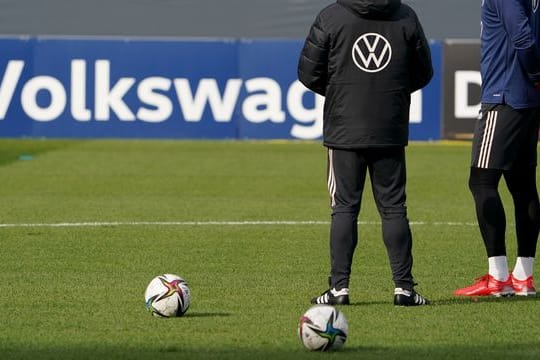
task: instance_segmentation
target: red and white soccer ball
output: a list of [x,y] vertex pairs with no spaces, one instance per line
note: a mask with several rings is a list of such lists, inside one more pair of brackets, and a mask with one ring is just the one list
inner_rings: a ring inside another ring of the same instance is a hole
[[184,279],[177,275],[171,274],[164,274],[155,277],[148,285],[145,292],[145,300],[147,309],[156,317],[176,317],[183,316],[189,307],[191,298],[191,293],[187,283]]
[[343,313],[334,307],[329,305],[315,305],[309,309],[300,319],[298,329],[298,334],[303,345],[310,350],[319,351],[338,350],[343,346],[347,338],[348,332],[348,323]]

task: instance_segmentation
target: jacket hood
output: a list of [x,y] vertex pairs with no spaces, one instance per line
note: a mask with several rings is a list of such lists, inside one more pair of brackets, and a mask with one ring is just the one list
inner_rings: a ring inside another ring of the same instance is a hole
[[367,17],[383,18],[388,16],[395,12],[401,5],[401,0],[337,0],[337,4],[338,3],[352,10],[360,15],[360,16]]

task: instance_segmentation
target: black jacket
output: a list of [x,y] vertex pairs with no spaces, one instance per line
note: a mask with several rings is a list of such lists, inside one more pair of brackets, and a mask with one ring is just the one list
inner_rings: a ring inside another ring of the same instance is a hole
[[416,14],[409,6],[401,4],[401,0],[339,0],[321,11],[312,25],[301,54],[298,69],[299,80],[311,90],[325,96],[323,141],[326,146],[347,149],[371,147],[404,146],[408,141],[410,94],[428,84],[433,74],[430,49]]

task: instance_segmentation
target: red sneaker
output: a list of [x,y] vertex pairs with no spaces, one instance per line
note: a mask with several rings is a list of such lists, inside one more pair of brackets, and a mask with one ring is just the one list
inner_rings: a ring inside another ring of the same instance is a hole
[[516,279],[513,275],[510,275],[510,276],[515,294],[519,296],[535,296],[536,292],[533,281],[533,276],[528,277],[526,280],[520,280]]
[[503,296],[509,296],[514,295],[514,289],[512,285],[512,280],[510,276],[506,281],[499,281],[487,273],[486,275],[476,279],[476,281],[473,285],[455,290],[453,295],[462,296],[494,296],[498,297]]

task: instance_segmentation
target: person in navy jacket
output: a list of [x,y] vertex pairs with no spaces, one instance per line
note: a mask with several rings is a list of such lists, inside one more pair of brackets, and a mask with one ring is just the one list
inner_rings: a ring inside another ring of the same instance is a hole
[[428,305],[428,301],[414,290],[412,240],[406,205],[406,172],[405,147],[408,143],[409,117],[411,94],[427,85],[432,78],[433,70],[429,45],[415,11],[400,0],[338,0],[319,13],[310,29],[300,56],[298,67],[298,78],[306,87],[325,97],[323,133],[323,144],[328,148],[327,175],[332,213],[330,229],[330,265],[329,288],[320,295],[310,299],[313,304],[345,305],[350,303],[349,287],[353,256],[358,242],[358,220],[366,178],[368,173],[382,224],[382,237],[387,250],[394,284],[394,304],[400,306]]
[[[502,296],[511,295],[534,296],[536,292],[533,281],[533,270],[540,225],[540,208],[536,182],[537,148],[540,114],[540,17],[539,0],[483,0],[481,12],[481,56],[482,98],[481,113],[474,132],[469,186],[474,198],[479,226],[488,257],[488,274],[481,277],[473,284],[455,291],[456,296]],[[503,176],[514,203],[517,241],[517,258],[513,272],[509,272],[505,242],[506,220],[505,213],[498,190],[499,181]]]

